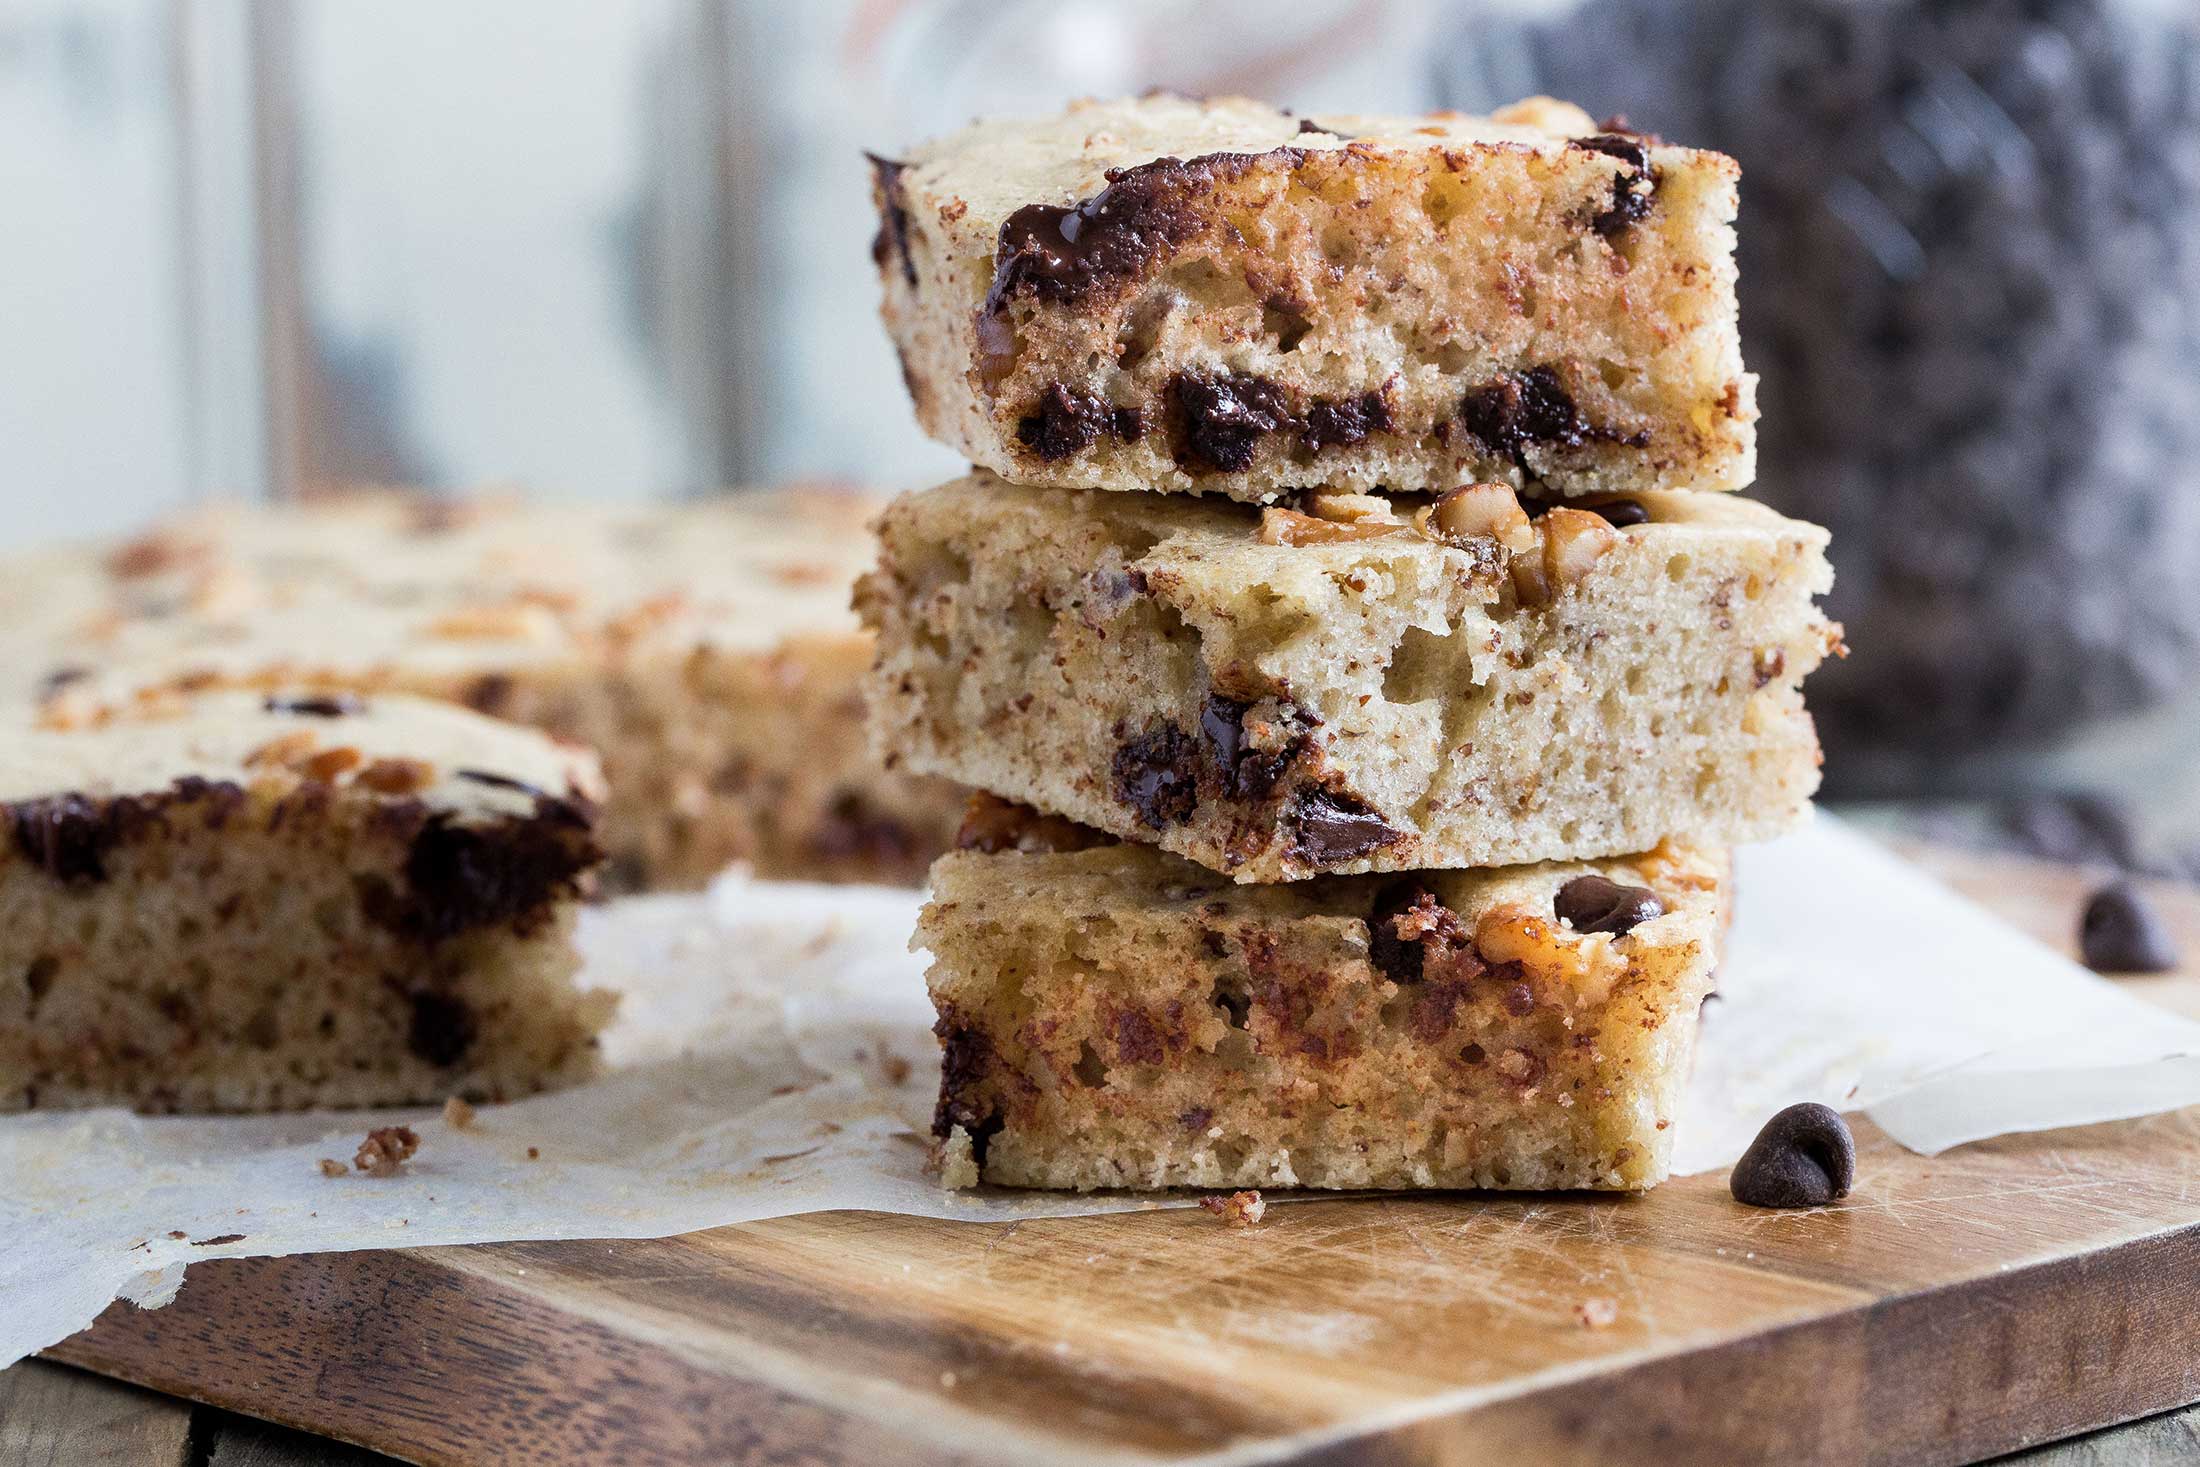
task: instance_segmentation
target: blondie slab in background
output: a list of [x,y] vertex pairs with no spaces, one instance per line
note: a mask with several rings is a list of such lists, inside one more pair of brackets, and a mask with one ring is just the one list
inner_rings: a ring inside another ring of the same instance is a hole
[[122,1104],[149,1110],[226,1111],[432,1103],[450,1095],[509,1098],[592,1075],[596,1033],[611,1016],[612,995],[576,990],[570,928],[586,875],[600,858],[590,830],[601,783],[593,756],[449,705],[391,695],[354,701],[226,693],[158,699],[72,727],[29,727],[16,709],[0,759],[0,1110]]
[[682,506],[590,507],[357,495],[279,509],[214,508],[130,541],[21,557],[0,566],[0,664],[15,695],[98,700],[152,685],[222,683],[399,690],[452,699],[598,748],[611,781],[603,832],[618,884],[699,884],[732,859],[751,860],[766,875],[915,881],[951,831],[959,795],[881,773],[863,748],[858,682],[870,650],[847,608],[848,586],[869,561],[871,500],[850,493],[810,490],[740,495]]
[[1390,515],[1412,502],[1345,499],[1352,522],[1185,497],[1026,489],[983,474],[898,500],[883,516],[881,566],[859,588],[859,607],[880,635],[869,700],[881,755],[1189,858],[1243,881],[1293,880],[1317,873],[1480,866],[1637,853],[1674,834],[1723,844],[1774,835],[1799,819],[1818,780],[1818,749],[1799,686],[1838,635],[1812,602],[1830,583],[1823,531],[1732,496],[1650,492],[1597,514],[1560,507],[1532,523],[1500,487],[1490,533],[1435,540]]
[[1646,1188],[1663,1179],[1702,1000],[1710,992],[1724,909],[1725,855],[1673,845],[1628,860],[1243,887],[1152,849],[1121,845],[1068,853],[954,852],[939,861],[917,939],[935,957],[929,980],[945,1056],[938,1118],[950,1181],[1055,1187]]
[[884,310],[922,426],[936,438],[1010,479],[1040,485],[1204,492],[1263,502],[1294,486],[1441,490],[1467,478],[1539,485],[1558,493],[1740,488],[1754,477],[1754,381],[1740,363],[1733,259],[1738,169],[1729,157],[1599,128],[1579,109],[1537,98],[1487,119],[1461,116],[1298,118],[1260,102],[1153,96],[1134,101],[1080,104],[1048,120],[985,122],[874,166]]

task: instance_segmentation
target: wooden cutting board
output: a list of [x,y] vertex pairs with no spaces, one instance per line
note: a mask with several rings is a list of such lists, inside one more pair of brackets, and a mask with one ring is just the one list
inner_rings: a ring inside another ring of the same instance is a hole
[[[2200,1398],[2200,1111],[1974,1145],[1926,1161],[1862,1125],[1856,1194],[1838,1208],[1792,1215],[1739,1208],[1719,1175],[1675,1181],[1642,1198],[1526,1196],[1296,1202],[1239,1232],[1195,1210],[984,1226],[849,1213],[788,1218],[653,1242],[526,1244],[222,1261],[197,1264],[176,1303],[151,1313],[118,1304],[52,1356],[95,1370],[430,1463],[806,1463],[1499,1462],[1966,1461]],[[2085,880],[2061,868],[1912,852],[2013,919],[2066,947]],[[2200,971],[2134,982],[2146,996],[2200,1014]],[[2200,893],[2161,888],[2186,954],[2200,954]],[[1617,1309],[1603,1328],[1580,1321],[1591,1299]]]

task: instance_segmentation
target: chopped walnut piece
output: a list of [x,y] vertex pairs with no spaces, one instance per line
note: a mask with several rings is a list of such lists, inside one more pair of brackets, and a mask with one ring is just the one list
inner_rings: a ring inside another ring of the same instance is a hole
[[1349,525],[1379,525],[1396,528],[1402,524],[1391,501],[1381,496],[1363,494],[1316,491],[1307,495],[1304,501],[1305,512],[1317,518],[1334,523]]
[[1215,1195],[1201,1198],[1199,1205],[1233,1228],[1249,1228],[1260,1222],[1265,1212],[1266,1204],[1258,1190],[1241,1190],[1226,1196]]
[[339,1178],[349,1174],[349,1169],[341,1162],[332,1158],[319,1158],[318,1167],[322,1175],[329,1178]]
[[1584,1329],[1603,1329],[1612,1326],[1617,1320],[1619,1312],[1617,1301],[1608,1297],[1596,1296],[1581,1300],[1575,1307],[1574,1313],[1577,1321]]
[[430,636],[454,640],[548,640],[556,632],[556,618],[548,609],[525,599],[515,599],[509,602],[463,608],[447,613],[429,624],[426,630]]
[[264,743],[247,754],[244,760],[246,767],[294,767],[314,754],[319,745],[318,735],[309,729],[295,729]]
[[397,795],[415,794],[429,786],[435,781],[434,765],[417,759],[385,757],[371,760],[359,772],[355,782],[378,793]]
[[105,569],[117,579],[132,579],[174,569],[188,561],[204,558],[212,548],[202,542],[194,542],[172,531],[154,531],[119,547],[106,558]]
[[476,1109],[462,1097],[454,1095],[447,1098],[442,1109],[442,1118],[446,1124],[455,1129],[463,1130],[472,1127],[476,1118]]
[[1534,545],[1534,527],[1511,487],[1494,483],[1474,483],[1450,490],[1416,516],[1416,528],[1427,538],[1458,547],[1473,539],[1491,539],[1511,552],[1524,552]]
[[1598,130],[1595,120],[1578,105],[1537,94],[1491,111],[1491,120],[1510,125],[1533,127],[1548,132],[1571,136],[1591,134]]
[[363,755],[356,747],[340,746],[311,755],[298,763],[298,771],[307,778],[325,783],[332,782],[340,776],[359,766],[363,761]]
[[1031,807],[982,792],[974,792],[968,800],[956,840],[956,849],[997,853],[1011,850],[1026,854],[1062,853],[1082,850],[1108,842],[1105,836],[1075,822],[1056,816],[1045,815]]
[[1546,512],[1541,523],[1544,544],[1543,568],[1551,596],[1582,580],[1602,555],[1622,542],[1620,536],[1602,516],[1583,510],[1555,507]]
[[1341,523],[1278,507],[1263,509],[1258,537],[1261,544],[1295,546],[1368,540],[1397,533],[1403,527],[1397,523]]
[[403,1126],[377,1128],[369,1132],[362,1142],[354,1158],[354,1167],[372,1176],[385,1178],[397,1175],[400,1169],[419,1149],[419,1137],[411,1128]]

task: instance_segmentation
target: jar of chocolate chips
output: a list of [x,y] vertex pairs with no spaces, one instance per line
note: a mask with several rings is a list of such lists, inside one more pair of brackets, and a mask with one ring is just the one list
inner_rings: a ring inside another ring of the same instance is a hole
[[1437,78],[1439,94],[1465,111],[1544,91],[1686,143],[1727,151],[1742,163],[1741,294],[1745,359],[1761,376],[1760,497],[1832,527],[1839,582],[1829,610],[1847,624],[1855,655],[1812,680],[1833,793],[1941,793],[2073,780],[2136,796],[2166,768],[2200,767],[2200,6],[2186,0],[1601,0],[1532,5],[1466,4]]

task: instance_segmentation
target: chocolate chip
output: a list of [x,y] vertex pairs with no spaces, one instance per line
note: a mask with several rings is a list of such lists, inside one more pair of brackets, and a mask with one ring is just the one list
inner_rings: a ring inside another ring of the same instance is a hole
[[1769,1120],[1730,1173],[1730,1190],[1737,1202],[1767,1208],[1807,1208],[1822,1206],[1849,1193],[1853,1182],[1855,1157],[1853,1137],[1841,1115],[1819,1103],[1799,1103],[1785,1108]]
[[292,698],[268,697],[263,704],[265,711],[272,713],[327,718],[334,718],[355,714],[361,711],[364,705],[357,697],[347,694],[326,694],[308,697]]
[[1591,424],[1581,413],[1557,369],[1549,365],[1537,365],[1524,372],[1505,375],[1468,391],[1461,401],[1459,424],[1494,454],[1510,458],[1525,471],[1525,451],[1534,444],[1576,448],[1589,441],[1615,442],[1632,447],[1646,447],[1650,439],[1646,429],[1624,434]]
[[1462,402],[1461,419],[1467,430],[1495,453],[1518,460],[1528,446],[1542,442],[1574,447],[1584,441],[1587,426],[1555,370],[1548,366],[1537,366],[1524,373],[1509,374],[1468,392]]
[[469,768],[462,768],[455,771],[455,778],[489,787],[508,790],[532,796],[538,799],[551,799],[555,798],[539,787],[513,777],[489,771]]
[[908,241],[909,222],[902,182],[906,163],[866,154],[872,168],[881,222],[873,244],[873,260],[883,270],[897,255],[907,284],[913,288],[917,283],[917,276]]
[[1003,1120],[986,1090],[997,1061],[995,1049],[986,1031],[965,1024],[952,1006],[944,1006],[933,1030],[942,1050],[942,1080],[932,1126],[933,1134],[946,1138],[958,1124],[971,1136],[974,1161],[982,1169],[988,1141],[1003,1128]]
[[1424,974],[1425,948],[1420,937],[1404,938],[1398,932],[1397,917],[1426,903],[1434,903],[1436,899],[1429,889],[1417,881],[1404,881],[1386,887],[1378,896],[1375,907],[1367,920],[1370,964],[1392,983],[1403,985],[1419,982]]
[[[1287,767],[1306,750],[1308,738],[1302,727],[1281,748],[1265,751],[1249,747],[1245,741],[1243,721],[1250,704],[1212,693],[1202,702],[1200,728],[1216,768],[1218,785],[1229,797],[1247,800],[1265,800]],[[1295,711],[1285,715],[1295,726],[1303,722]]]
[[1650,522],[1649,510],[1637,499],[1618,499],[1599,503],[1579,506],[1598,515],[1615,528],[1621,528]]
[[1138,276],[1207,227],[1209,214],[1198,201],[1215,186],[1270,161],[1294,162],[1305,156],[1302,149],[1285,147],[1263,154],[1214,154],[1187,160],[1167,156],[1136,167],[1108,171],[1106,188],[1075,205],[1029,204],[1012,212],[1002,224],[996,243],[995,273],[980,316],[997,317],[1012,299],[1027,295],[1055,303],[1069,303]]
[[1625,934],[1640,924],[1662,916],[1665,910],[1659,898],[1647,888],[1621,884],[1595,874],[1573,878],[1560,888],[1554,899],[1554,913],[1579,932]]
[[405,864],[403,893],[378,885],[362,890],[362,903],[370,920],[421,942],[436,943],[465,932],[507,923],[523,933],[539,929],[556,900],[578,892],[584,873],[602,858],[589,833],[587,816],[572,803],[538,794],[533,813],[481,825],[458,824],[447,810],[426,817],[412,836]]
[[1307,412],[1302,437],[1307,446],[1317,450],[1334,445],[1349,446],[1362,442],[1370,433],[1390,429],[1391,420],[1388,402],[1379,390],[1350,399],[1317,401]]
[[2177,948],[2160,916],[2136,886],[2120,879],[2096,891],[2089,899],[2082,914],[2079,936],[2082,957],[2088,968],[2107,973],[2153,973],[2174,970],[2179,962]]
[[1259,439],[1291,423],[1286,393],[1276,384],[1263,378],[1180,372],[1171,381],[1171,392],[1182,423],[1175,457],[1187,468],[1239,473],[1251,466]]
[[[1654,199],[1655,175],[1651,170],[1644,139],[1639,136],[1609,132],[1589,137],[1572,139],[1568,146],[1604,154],[1619,160],[1625,167],[1613,178],[1611,204],[1592,218],[1591,225],[1601,235],[1609,239],[1648,216]],[[1652,187],[1639,187],[1648,178]]]
[[65,884],[90,884],[106,879],[105,857],[118,835],[112,809],[80,793],[71,793],[19,803],[9,807],[15,843],[22,855],[52,878]]
[[1157,830],[1189,821],[1197,806],[1197,750],[1192,740],[1175,724],[1163,724],[1120,745],[1112,761],[1115,798],[1132,809],[1144,825]]
[[1354,794],[1317,787],[1298,791],[1286,820],[1292,855],[1318,870],[1357,859],[1403,838],[1404,833],[1388,825],[1379,812]]
[[1107,401],[1095,395],[1075,393],[1059,381],[1048,385],[1031,412],[1019,419],[1017,430],[1018,442],[1044,462],[1057,462],[1089,449],[1105,431],[1113,431],[1117,413]]
[[439,1067],[450,1067],[464,1057],[478,1037],[478,1022],[469,1004],[455,996],[422,990],[411,995],[411,1015],[408,1031],[408,1046],[419,1058]]
[[494,716],[506,711],[515,688],[514,680],[507,674],[489,672],[474,679],[462,691],[461,700],[475,711]]
[[40,682],[38,695],[41,699],[50,697],[68,687],[92,677],[92,668],[79,664],[68,664],[52,668]]

